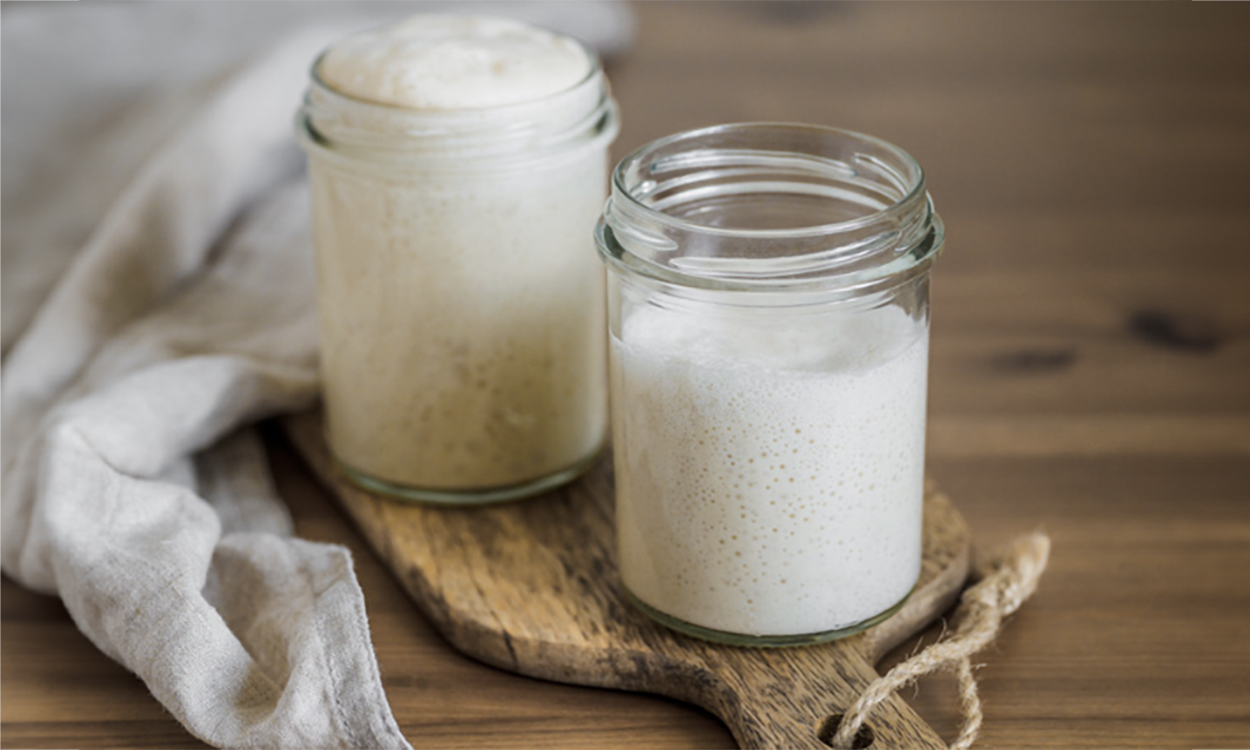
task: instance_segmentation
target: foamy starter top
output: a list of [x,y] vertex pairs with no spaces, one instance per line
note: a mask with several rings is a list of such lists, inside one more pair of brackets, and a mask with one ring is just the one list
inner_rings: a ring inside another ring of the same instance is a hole
[[358,99],[418,110],[450,110],[495,107],[537,100],[570,89],[591,73],[592,61],[583,47],[571,39],[514,20],[478,16],[418,15],[385,27],[356,34],[331,46],[318,67],[322,81],[336,91]]

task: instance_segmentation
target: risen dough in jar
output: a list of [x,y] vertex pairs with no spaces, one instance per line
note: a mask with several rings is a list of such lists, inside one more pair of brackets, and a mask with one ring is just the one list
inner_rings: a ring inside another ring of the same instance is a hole
[[[420,16],[338,42],[323,57],[317,70],[324,85],[350,98],[351,115],[328,119],[385,142],[396,156],[358,158],[352,148],[313,147],[310,174],[318,262],[322,371],[329,439],[334,455],[373,487],[379,479],[395,490],[469,494],[522,487],[572,472],[595,455],[607,429],[606,334],[603,271],[593,247],[592,230],[606,193],[606,144],[615,127],[569,135],[567,142],[491,155],[489,149],[518,128],[551,129],[533,110],[561,115],[565,126],[590,121],[606,97],[606,85],[584,85],[599,69],[577,42],[514,21],[470,16]],[[472,121],[468,132],[446,123]],[[571,91],[557,103],[546,97]]]
[[715,630],[755,636],[788,636],[821,633],[853,626],[885,611],[908,595],[920,572],[928,331],[898,306],[847,316],[789,316],[773,321],[677,312],[642,304],[628,312],[612,345],[612,401],[616,450],[617,516],[621,575],[627,588],[647,605],[686,622]]

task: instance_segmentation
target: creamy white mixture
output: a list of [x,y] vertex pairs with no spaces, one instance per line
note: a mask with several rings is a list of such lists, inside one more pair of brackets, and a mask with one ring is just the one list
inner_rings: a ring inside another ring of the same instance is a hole
[[642,306],[627,310],[620,337],[612,341],[612,387],[620,565],[624,583],[642,601],[664,613],[705,628],[756,636],[818,633],[855,625],[888,609],[909,593],[920,569],[928,332],[896,306],[838,317],[768,319],[683,313]]
[[478,16],[426,15],[355,35],[334,45],[323,58],[319,70],[322,80],[331,88],[360,99],[412,109],[427,110],[451,110],[502,106],[536,100],[571,88],[588,76],[593,64],[582,46],[570,39],[513,20]]
[[[592,228],[606,195],[606,153],[602,145],[521,169],[493,170],[487,162],[469,170],[402,171],[313,158],[310,170],[318,258],[322,369],[330,442],[336,455],[354,469],[395,484],[434,490],[469,490],[519,484],[551,475],[593,455],[604,440],[607,424],[603,272],[593,248]],[[410,108],[491,107],[544,97],[583,81],[592,65],[581,47],[568,40],[508,20],[426,16],[344,40],[323,57],[321,79],[344,94]]]

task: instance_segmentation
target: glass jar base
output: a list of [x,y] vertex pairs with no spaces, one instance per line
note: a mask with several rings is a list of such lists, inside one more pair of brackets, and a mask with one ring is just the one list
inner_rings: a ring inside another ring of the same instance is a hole
[[578,462],[556,472],[525,482],[502,486],[459,490],[423,488],[399,484],[376,477],[354,468],[336,456],[335,461],[348,479],[358,487],[390,499],[414,503],[448,506],[468,506],[485,505],[520,500],[553,490],[576,479],[588,470],[600,454],[601,449],[593,452]]
[[838,629],[814,633],[791,635],[762,635],[758,636],[741,634],[707,628],[684,621],[661,612],[643,602],[627,588],[622,586],[628,601],[653,620],[675,631],[710,642],[741,647],[774,648],[797,647],[819,644],[852,636],[886,620],[897,612],[911,596],[911,591],[887,610],[860,622]]

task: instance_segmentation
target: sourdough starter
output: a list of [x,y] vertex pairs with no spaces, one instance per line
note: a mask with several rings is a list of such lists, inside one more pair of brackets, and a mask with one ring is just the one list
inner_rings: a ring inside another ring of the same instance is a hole
[[703,628],[756,636],[803,635],[846,628],[878,615],[902,600],[917,581],[920,567],[928,329],[894,306],[843,317],[821,315],[777,321],[638,306],[626,310],[619,337],[611,342],[620,566],[626,588],[652,608]]
[[[495,168],[482,158],[463,171],[442,162],[435,168],[388,169],[327,158],[312,159],[310,173],[319,264],[319,309],[323,356],[322,369],[330,442],[336,456],[354,470],[400,486],[452,491],[513,485],[542,478],[590,458],[604,440],[607,418],[603,280],[590,235],[606,194],[606,158],[603,144],[517,168]],[[540,100],[584,81],[594,68],[590,56],[575,42],[516,22],[472,17],[422,17],[344,40],[327,51],[317,71],[326,86],[353,99],[383,105],[378,118],[390,111],[435,112],[478,110],[507,130],[507,106]]]

